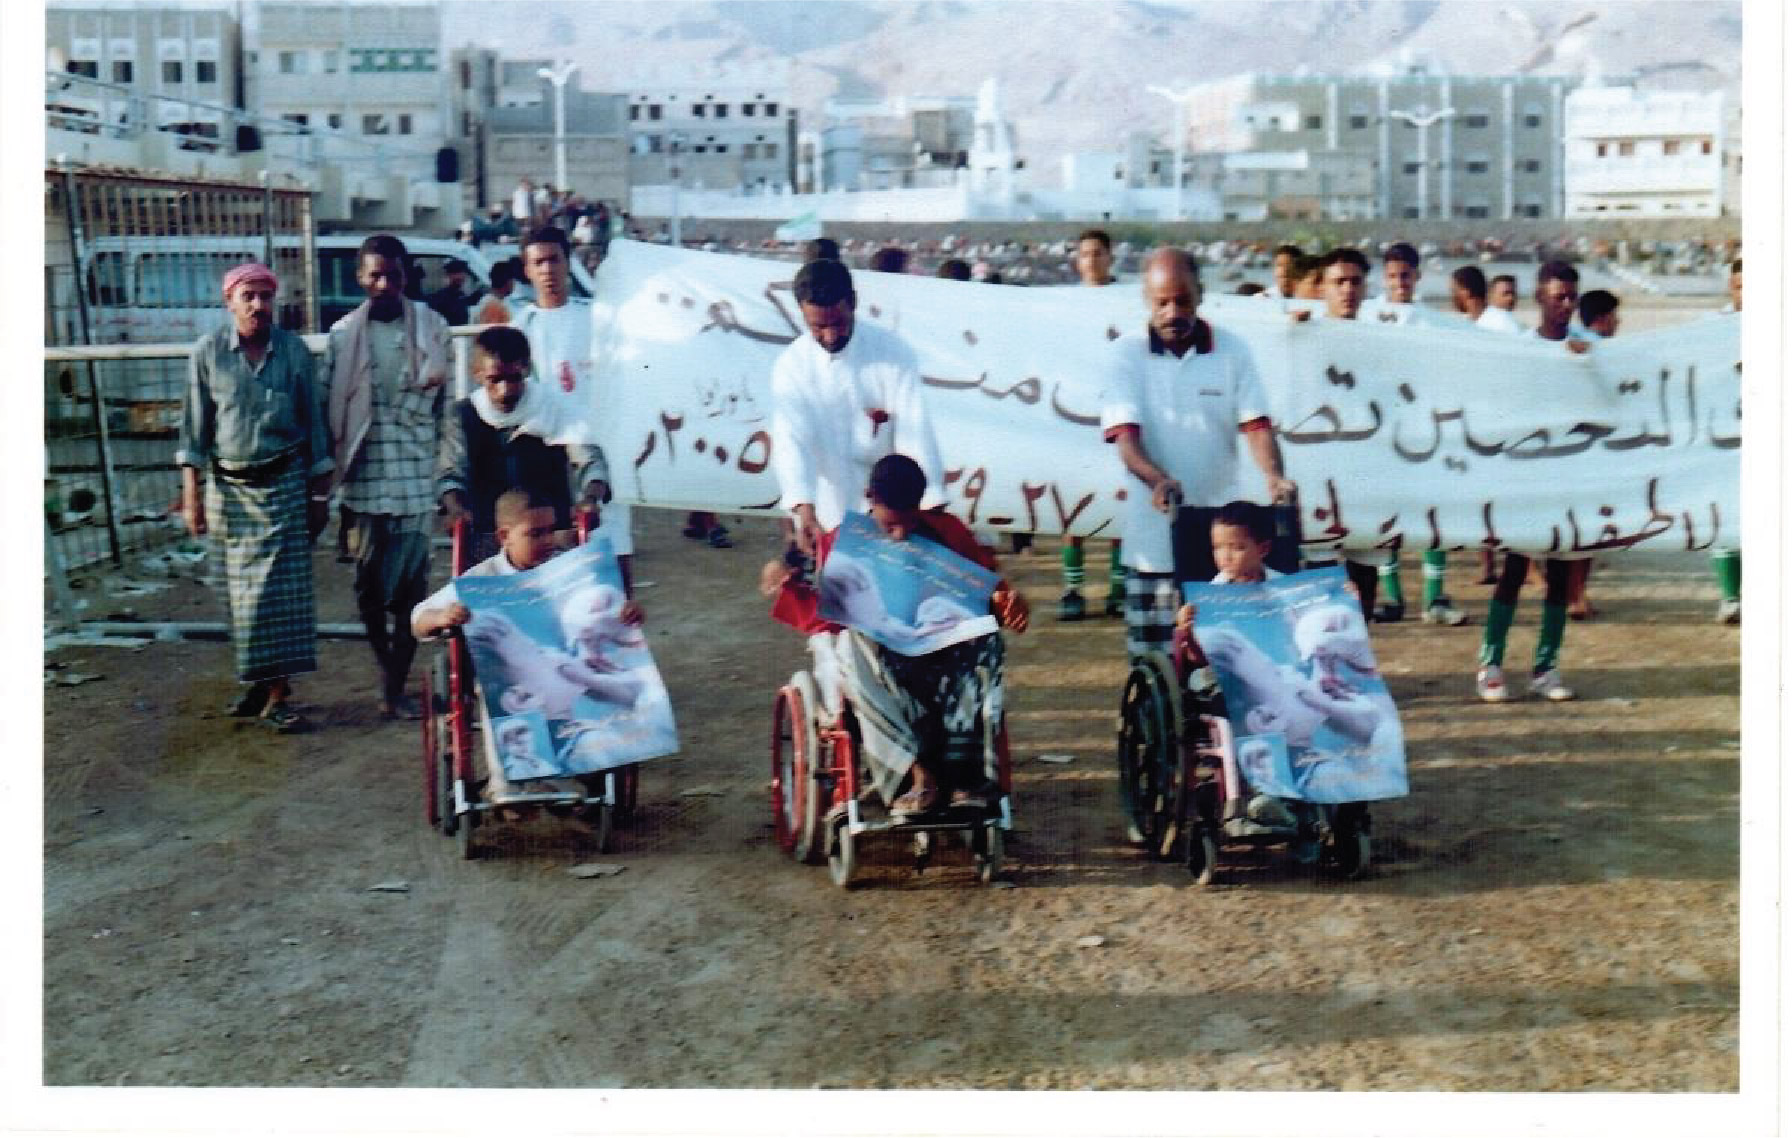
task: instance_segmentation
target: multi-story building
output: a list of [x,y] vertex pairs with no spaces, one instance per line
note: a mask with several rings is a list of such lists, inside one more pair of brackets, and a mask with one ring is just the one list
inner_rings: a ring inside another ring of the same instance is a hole
[[1588,86],[1572,92],[1565,101],[1565,168],[1566,217],[1718,217],[1726,213],[1726,203],[1732,199],[1728,102],[1722,92],[1644,92],[1621,86]]
[[46,94],[50,125],[89,134],[158,131],[179,135],[186,149],[235,150],[234,130],[244,103],[239,74],[240,38],[238,23],[229,10],[132,6],[128,7],[52,7],[46,10],[46,46],[52,69],[83,80]]
[[[618,93],[596,93],[577,90],[569,83],[564,93],[564,142],[566,153],[567,189],[591,201],[628,202],[630,164],[627,115],[628,96]],[[488,202],[504,201],[523,177],[537,185],[556,184],[556,146],[563,139],[556,135],[554,99],[550,81],[536,77],[544,98],[528,106],[497,106],[486,111],[479,144],[483,159],[481,199]]]
[[629,178],[634,185],[681,185],[697,188],[774,192],[786,190],[796,182],[797,112],[790,102],[789,65],[781,64],[695,69],[664,68],[606,80],[628,92]]
[[441,17],[438,5],[266,2],[256,5],[257,20],[245,39],[246,104],[263,116],[285,120],[304,132],[293,145],[308,149],[319,170],[322,195],[356,220],[368,224],[390,223],[399,216],[415,224],[454,225],[463,206],[458,187],[458,133],[453,119],[449,74],[441,44]]
[[1188,101],[1188,143],[1195,151],[1243,152],[1304,151],[1357,156],[1371,164],[1375,216],[1386,218],[1497,219],[1561,216],[1564,191],[1561,151],[1565,97],[1573,80],[1546,76],[1456,76],[1420,68],[1395,76],[1240,76],[1195,87]]
[[833,98],[826,103],[821,167],[817,189],[878,190],[901,188],[936,188],[956,184],[959,169],[967,169],[975,140],[978,99],[973,96],[914,95],[883,98]]

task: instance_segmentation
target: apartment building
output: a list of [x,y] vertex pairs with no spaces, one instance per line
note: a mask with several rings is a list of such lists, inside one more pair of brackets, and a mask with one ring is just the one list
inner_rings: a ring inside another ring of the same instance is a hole
[[782,63],[736,67],[648,69],[610,81],[625,92],[629,149],[629,178],[634,185],[668,185],[676,179],[684,187],[772,192],[789,188],[796,182],[797,111],[790,103],[789,65]]
[[239,74],[240,28],[229,10],[134,6],[130,7],[51,7],[46,10],[46,50],[51,69],[82,80],[45,94],[52,126],[93,134],[159,130],[184,136],[183,146],[234,150],[237,113],[244,106]]
[[1567,217],[1719,217],[1734,198],[1730,104],[1722,92],[1643,92],[1630,86],[1586,86],[1569,94],[1565,102],[1565,189]]

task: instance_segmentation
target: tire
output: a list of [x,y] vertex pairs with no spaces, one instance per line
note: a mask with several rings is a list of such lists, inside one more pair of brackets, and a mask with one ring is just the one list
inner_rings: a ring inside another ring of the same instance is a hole
[[973,849],[974,862],[979,882],[985,886],[995,881],[1001,870],[1004,852],[1004,835],[999,823],[991,822],[983,827]]
[[772,805],[775,829],[780,846],[799,862],[814,864],[825,857],[821,819],[822,809],[816,791],[815,769],[817,741],[813,726],[813,689],[801,672],[780,690],[775,701],[771,742],[772,778]]
[[1219,854],[1217,842],[1211,832],[1203,828],[1192,831],[1189,836],[1185,862],[1196,887],[1205,887],[1213,883],[1217,874]]
[[856,871],[856,842],[845,816],[841,815],[832,822],[828,829],[827,860],[830,876],[834,884],[844,889],[850,888],[853,876]]
[[456,837],[458,853],[462,860],[470,861],[478,858],[479,852],[474,835],[478,825],[478,816],[476,812],[470,811],[458,819],[454,835]]
[[1128,826],[1128,839],[1143,845],[1156,856],[1162,856],[1162,844],[1179,804],[1177,786],[1180,781],[1180,718],[1176,686],[1167,660],[1158,653],[1134,663],[1125,686],[1120,710],[1117,755],[1121,807]]
[[617,769],[616,823],[626,824],[634,818],[638,803],[640,775],[640,763],[628,763]]

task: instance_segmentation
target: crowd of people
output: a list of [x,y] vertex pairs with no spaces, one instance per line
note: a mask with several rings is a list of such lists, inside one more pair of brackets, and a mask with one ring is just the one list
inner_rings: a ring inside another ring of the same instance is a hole
[[[222,282],[230,322],[197,346],[178,453],[188,528],[215,535],[225,556],[240,693],[230,712],[294,729],[291,678],[316,667],[309,549],[335,504],[376,669],[379,709],[395,719],[419,713],[405,692],[418,636],[453,626],[426,612],[429,539],[438,517],[470,522],[491,573],[528,568],[504,563],[506,527],[537,522],[564,531],[574,510],[590,511],[619,558],[625,590],[632,598],[632,527],[599,448],[555,446],[567,409],[594,389],[590,302],[570,295],[571,240],[561,227],[542,223],[522,233],[518,263],[470,313],[406,296],[406,252],[397,237],[377,235],[362,245],[357,274],[368,300],[333,327],[321,365],[272,319],[278,283],[266,265],[239,265]],[[823,703],[837,709],[843,694],[926,721],[919,733],[892,728],[866,744],[899,815],[984,802],[988,773],[970,762],[972,726],[957,713],[1003,683],[999,633],[914,661],[816,616],[797,567],[825,554],[846,513],[868,499],[876,522],[897,540],[920,534],[994,570],[994,555],[943,509],[944,464],[924,399],[915,350],[899,333],[856,319],[857,297],[845,244],[821,238],[805,244],[793,287],[806,332],[782,351],[771,376],[773,466],[789,549],[760,579],[789,622],[808,634]],[[1178,623],[1177,579],[1230,579],[1234,563],[1172,540],[1177,518],[1200,534],[1254,496],[1234,475],[1241,451],[1261,475],[1264,502],[1289,502],[1297,490],[1284,471],[1266,385],[1244,340],[1203,316],[1201,259],[1184,247],[1160,247],[1139,260],[1145,322],[1109,345],[1100,414],[1101,439],[1116,449],[1127,491],[1119,539],[1108,543],[1105,615],[1123,618],[1130,655],[1170,649]],[[1524,280],[1465,264],[1450,276],[1453,316],[1415,303],[1425,253],[1402,241],[1368,255],[1356,247],[1267,249],[1274,287],[1255,291],[1294,320],[1472,326],[1587,351],[1618,332],[1621,299],[1603,289],[1580,293],[1578,271],[1564,259],[1545,260]],[[1520,590],[1535,571],[1543,584],[1542,620],[1525,690],[1548,701],[1574,698],[1559,663],[1568,620],[1591,617],[1587,559],[1484,553],[1479,583],[1491,585],[1473,691],[1489,703],[1517,698],[1502,669]],[[1401,621],[1407,614],[1397,553],[1347,554],[1343,563],[1367,621]],[[1081,287],[1113,288],[1121,249],[1099,228],[1062,244]],[[449,405],[448,327],[476,314],[475,393]],[[1431,624],[1462,625],[1470,618],[1444,594],[1445,555],[1425,551],[1420,616]],[[1084,541],[1063,541],[1059,620],[1086,620]],[[961,280],[1000,280],[975,247],[951,249],[935,274]],[[1740,557],[1725,550],[1715,556],[1726,623],[1740,620]],[[991,599],[992,615],[1014,632],[1028,624],[1026,601],[1005,585]],[[908,248],[864,249],[872,271],[905,273],[919,268]],[[728,546],[714,514],[689,514],[685,534]],[[1513,313],[1521,288],[1535,301],[1539,324],[1526,329]],[[1731,309],[1741,310],[1741,260],[1730,265]],[[517,305],[499,292],[522,281],[533,299]],[[506,519],[500,499],[508,490],[526,494]]]

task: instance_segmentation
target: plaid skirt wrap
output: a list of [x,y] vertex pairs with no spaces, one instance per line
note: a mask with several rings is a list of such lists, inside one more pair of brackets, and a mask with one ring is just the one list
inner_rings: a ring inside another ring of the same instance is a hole
[[[886,804],[894,799],[904,776],[917,757],[931,757],[943,775],[956,786],[974,788],[997,779],[996,756],[986,737],[1002,717],[1004,644],[1000,632],[956,644],[924,656],[906,657],[889,650],[855,631],[840,632],[836,641],[841,670],[861,729],[864,755],[871,782]],[[971,774],[980,762],[982,778]]]
[[216,550],[222,551],[238,679],[246,684],[316,671],[316,628],[311,554],[306,515],[307,496],[305,474],[294,462],[269,485],[255,486],[214,476],[208,479],[206,511]]
[[1176,612],[1180,605],[1174,574],[1150,574],[1128,570],[1126,578],[1125,614],[1127,651],[1130,659],[1136,660],[1153,650],[1168,651],[1173,638]]
[[391,613],[408,627],[411,611],[427,597],[431,518],[427,515],[403,516],[354,512],[349,545],[355,559],[354,592],[363,614],[370,610]]

